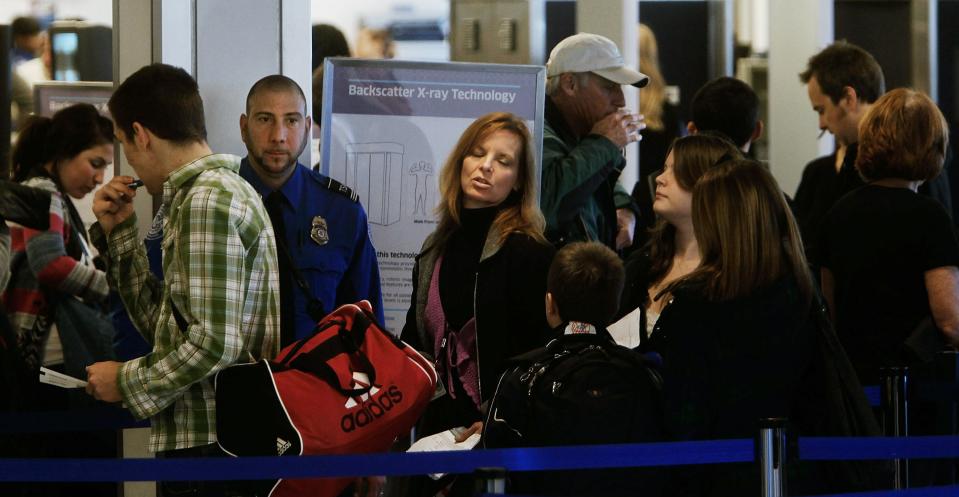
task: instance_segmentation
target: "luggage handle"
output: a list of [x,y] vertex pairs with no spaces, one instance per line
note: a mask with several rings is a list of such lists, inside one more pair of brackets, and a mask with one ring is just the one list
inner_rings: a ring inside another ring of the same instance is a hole
[[[288,363],[288,367],[311,373],[327,383],[335,390],[348,397],[355,397],[369,393],[375,384],[376,378],[376,370],[366,355],[361,352],[359,347],[365,340],[366,332],[372,323],[364,313],[356,313],[354,317],[353,325],[350,330],[341,328],[336,339],[330,340],[308,352],[301,354]],[[327,362],[340,354],[346,354],[359,362],[360,367],[359,371],[368,375],[370,386],[352,389],[343,388],[336,373]]]

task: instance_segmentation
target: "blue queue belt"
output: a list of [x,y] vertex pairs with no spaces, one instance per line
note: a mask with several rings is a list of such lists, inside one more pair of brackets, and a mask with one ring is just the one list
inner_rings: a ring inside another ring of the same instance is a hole
[[580,469],[750,462],[754,460],[754,442],[750,439],[641,444],[599,445],[568,447],[505,449],[424,453],[387,453],[331,456],[153,459],[0,459],[0,481],[126,481],[237,480],[291,478],[310,478],[373,475],[391,476],[436,473],[470,473],[480,467],[501,467],[511,471]]
[[[752,462],[755,448],[753,439],[725,440],[663,443],[482,450],[429,453],[389,453],[331,456],[214,458],[187,459],[0,459],[0,481],[38,482],[43,481],[122,481],[237,480],[291,478],[311,478],[372,475],[396,476],[435,473],[469,473],[478,468],[496,467],[514,471],[616,468]],[[959,435],[903,438],[799,438],[799,459],[840,460],[906,458],[959,458]]]
[[56,433],[80,431],[107,430],[115,430],[127,428],[150,427],[149,420],[139,421],[135,420],[128,410],[117,407],[93,407],[66,411],[21,412],[0,412],[0,433]]
[[[946,382],[922,382],[914,384],[913,391],[911,396],[917,400],[936,402],[954,402],[959,401],[959,384]],[[871,407],[879,407],[881,404],[881,391],[880,386],[863,386],[864,393]]]
[[799,438],[799,460],[853,460],[888,459],[959,458],[959,436],[911,436],[909,437],[822,437]]

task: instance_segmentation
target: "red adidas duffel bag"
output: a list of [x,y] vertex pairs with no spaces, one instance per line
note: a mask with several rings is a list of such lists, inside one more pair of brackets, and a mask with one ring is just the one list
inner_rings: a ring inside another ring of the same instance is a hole
[[[438,376],[430,361],[376,324],[369,302],[341,306],[322,320],[313,336],[297,341],[283,349],[275,360],[233,366],[219,372],[215,377],[217,441],[226,452],[236,456],[295,455],[366,453],[387,451],[397,437],[409,432],[432,397]],[[327,479],[277,480],[269,496],[337,496],[353,478]]]

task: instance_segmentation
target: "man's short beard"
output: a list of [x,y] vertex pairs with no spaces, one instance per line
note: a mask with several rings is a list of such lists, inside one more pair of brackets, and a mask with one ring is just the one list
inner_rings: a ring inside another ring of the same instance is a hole
[[[258,156],[252,153],[252,151],[248,149],[248,154],[252,160],[254,160],[256,164],[261,170],[266,171],[264,164],[263,156]],[[290,168],[295,167],[298,161],[298,156],[292,156],[291,154],[290,160],[284,166],[280,174],[286,173]]]

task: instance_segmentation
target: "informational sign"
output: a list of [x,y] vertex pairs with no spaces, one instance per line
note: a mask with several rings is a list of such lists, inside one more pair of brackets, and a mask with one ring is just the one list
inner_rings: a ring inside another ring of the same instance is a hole
[[[109,82],[41,82],[34,85],[34,101],[35,113],[46,117],[50,117],[59,110],[80,103],[86,103],[94,106],[103,115],[109,117],[109,111],[107,105],[113,91],[113,83]],[[88,229],[96,220],[92,212],[92,201],[95,191],[87,195],[82,199],[74,199],[74,205]],[[104,174],[103,185],[113,178],[115,168],[107,168]]]
[[432,63],[331,58],[325,61],[321,151],[321,172],[344,183],[357,192],[368,216],[372,240],[378,255],[387,329],[398,334],[403,327],[411,296],[413,264],[425,238],[436,228],[435,208],[439,201],[438,179],[450,152],[463,131],[478,117],[494,111],[510,112],[525,120],[532,133],[537,167],[540,163],[545,82],[545,68],[540,66],[458,63]]
[[107,105],[113,91],[113,84],[109,82],[51,82],[37,83],[34,87],[34,105],[36,114],[50,117],[57,111],[68,106],[80,103],[88,103],[95,107],[104,115],[109,116]]

